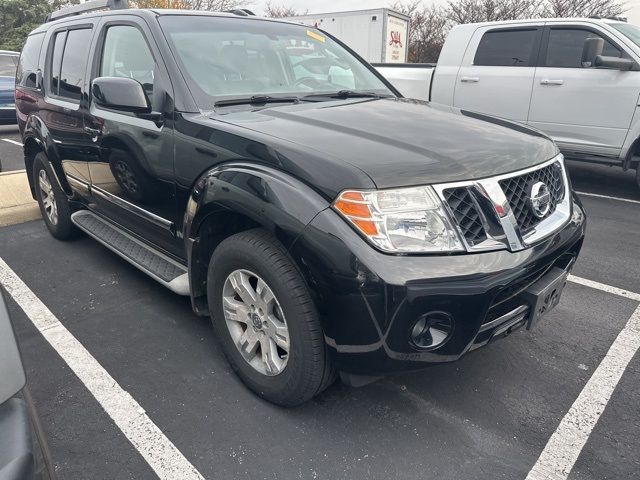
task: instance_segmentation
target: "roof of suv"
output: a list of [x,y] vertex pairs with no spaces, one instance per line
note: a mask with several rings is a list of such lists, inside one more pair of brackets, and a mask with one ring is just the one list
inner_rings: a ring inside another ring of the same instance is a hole
[[298,25],[297,23],[275,18],[269,18],[251,15],[247,16],[243,16],[232,13],[193,10],[171,9],[119,9],[117,10],[108,10],[95,12],[91,12],[65,17],[60,19],[45,23],[36,28],[32,33],[43,32],[54,26],[60,25],[70,21],[73,21],[84,18],[94,18],[98,17],[136,14],[140,16],[156,18],[160,16],[175,15],[209,16],[233,18],[238,19],[251,19],[292,24]]

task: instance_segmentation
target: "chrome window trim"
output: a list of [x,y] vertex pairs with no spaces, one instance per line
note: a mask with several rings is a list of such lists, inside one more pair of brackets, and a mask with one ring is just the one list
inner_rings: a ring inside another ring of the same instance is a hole
[[[518,251],[529,247],[546,238],[561,229],[570,221],[571,213],[571,193],[563,155],[559,154],[551,159],[540,164],[522,170],[483,179],[439,184],[433,186],[457,230],[459,236],[468,252],[479,252],[503,249]],[[511,207],[500,185],[500,181],[510,178],[517,177],[542,169],[555,163],[560,164],[564,186],[564,198],[556,207],[553,213],[539,222],[532,231],[523,236]],[[479,213],[487,235],[487,240],[475,245],[469,245],[444,195],[444,191],[453,188],[468,188]],[[497,207],[502,208],[504,215],[500,216],[496,211]]]

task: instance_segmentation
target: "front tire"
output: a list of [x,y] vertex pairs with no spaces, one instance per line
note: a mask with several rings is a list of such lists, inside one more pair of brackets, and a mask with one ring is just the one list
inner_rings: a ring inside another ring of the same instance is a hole
[[639,189],[640,189],[640,165],[639,163],[636,167],[636,182]]
[[265,230],[257,229],[235,234],[223,241],[214,251],[209,265],[207,291],[215,333],[232,368],[249,388],[264,399],[282,406],[296,406],[310,399],[330,384],[334,377],[319,318],[304,279],[282,245]]
[[67,240],[76,237],[79,232],[71,220],[72,211],[67,196],[58,183],[55,175],[46,155],[41,152],[35,156],[33,167],[33,177],[35,186],[36,196],[44,222],[52,235],[56,238],[62,240]]

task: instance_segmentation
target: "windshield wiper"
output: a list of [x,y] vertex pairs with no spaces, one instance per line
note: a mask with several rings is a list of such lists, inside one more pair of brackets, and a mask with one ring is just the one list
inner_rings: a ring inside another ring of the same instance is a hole
[[337,92],[309,94],[301,98],[308,99],[318,97],[336,98],[340,99],[357,98],[387,98],[391,95],[386,95],[373,92],[362,91],[346,90],[341,90]]
[[300,103],[300,98],[296,96],[287,96],[275,97],[264,95],[255,95],[250,97],[235,98],[223,100],[214,103],[214,107],[218,107],[240,105],[263,105],[271,103]]

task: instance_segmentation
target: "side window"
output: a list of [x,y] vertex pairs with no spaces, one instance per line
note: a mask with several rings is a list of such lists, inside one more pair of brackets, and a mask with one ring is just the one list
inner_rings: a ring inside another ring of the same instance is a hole
[[132,26],[119,25],[109,27],[106,33],[100,67],[99,76],[124,77],[133,78],[142,84],[150,99],[153,91],[155,64],[152,54],[141,31]]
[[81,95],[92,32],[90,29],[77,29],[68,31],[62,62],[60,77],[59,92],[59,96],[78,101],[81,99]]
[[29,36],[26,41],[25,45],[20,56],[16,78],[19,85],[26,87],[37,88],[36,82],[39,57],[44,38],[44,33]]
[[16,71],[16,65],[14,55],[0,55],[0,76],[11,77],[15,77]]
[[50,88],[51,94],[58,95],[59,89],[60,70],[62,61],[62,55],[67,33],[66,31],[56,33],[54,40],[54,44],[51,65]]
[[519,29],[517,30],[497,30],[486,32],[481,39],[474,60],[474,65],[479,66],[529,66],[531,59],[536,52],[532,52],[536,43],[537,29]]
[[[576,29],[554,29],[549,32],[549,39],[545,63],[546,67],[575,68],[591,67],[591,65],[582,65],[582,53],[585,40],[592,38],[602,38],[598,34],[588,30]],[[607,56],[622,57],[622,52],[608,41],[604,39],[604,46],[603,55]]]

